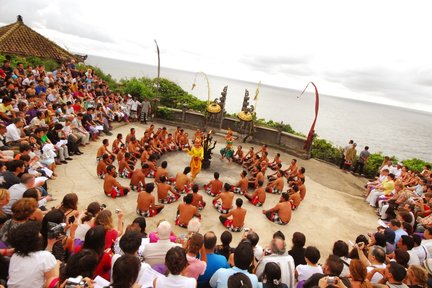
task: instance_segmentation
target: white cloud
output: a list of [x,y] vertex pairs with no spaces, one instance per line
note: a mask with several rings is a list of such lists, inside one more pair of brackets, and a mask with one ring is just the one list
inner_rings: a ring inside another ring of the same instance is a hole
[[27,24],[73,51],[152,64],[156,63],[153,39],[157,39],[161,49],[163,66],[229,77],[297,89],[302,89],[307,82],[313,81],[319,86],[320,93],[432,111],[432,100],[429,96],[432,92],[432,59],[429,55],[432,44],[428,37],[432,22],[428,14],[432,7],[429,1],[354,1],[338,0],[318,1],[227,1],[164,1],[103,1],[0,0],[0,18],[4,22],[14,22],[17,14],[21,14]]

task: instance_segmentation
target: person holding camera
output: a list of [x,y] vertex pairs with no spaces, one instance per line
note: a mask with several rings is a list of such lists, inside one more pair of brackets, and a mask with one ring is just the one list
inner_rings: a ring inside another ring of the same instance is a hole
[[324,274],[320,273],[315,273],[303,284],[303,288],[311,288],[317,286],[324,288],[331,286],[332,287],[347,288],[351,288],[351,284],[348,278],[338,277],[341,273],[343,269],[343,263],[341,259],[337,256],[333,255],[329,255],[323,267]]

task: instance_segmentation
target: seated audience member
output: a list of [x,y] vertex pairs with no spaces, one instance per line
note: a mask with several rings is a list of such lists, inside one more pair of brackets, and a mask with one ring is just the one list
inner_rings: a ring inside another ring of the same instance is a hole
[[349,252],[349,248],[347,243],[341,240],[339,240],[334,243],[332,253],[340,258],[344,265],[343,270],[339,276],[342,277],[348,277],[349,275],[349,268],[351,260],[352,259],[348,258]]
[[183,275],[187,277],[198,279],[199,276],[204,274],[207,266],[207,259],[205,251],[203,244],[203,236],[199,233],[192,233],[189,237],[186,243],[185,247],[187,254],[186,254],[188,265],[186,269],[184,270]]
[[157,227],[157,233],[159,238],[156,243],[150,243],[146,244],[144,248],[143,255],[144,261],[152,267],[155,268],[155,265],[164,265],[166,255],[168,250],[173,247],[180,246],[180,244],[174,243],[170,241],[170,237],[172,230],[171,224],[166,221],[161,221]]
[[112,278],[111,287],[140,287],[134,284],[137,282],[141,266],[141,263],[138,257],[134,255],[126,254],[120,257],[116,261],[113,266],[112,273]]
[[[244,224],[245,218],[247,211],[246,209],[242,208],[243,202],[243,200],[237,197],[236,202],[236,208],[230,211],[229,213],[221,215],[219,218],[220,222],[227,228],[231,231],[234,232],[238,232],[242,231]],[[232,215],[232,218],[228,218],[231,217]]]
[[221,268],[230,268],[226,258],[222,255],[215,254],[216,241],[217,241],[216,235],[211,231],[204,234],[204,244],[205,252],[207,259],[207,266],[204,274],[198,277],[198,287],[208,287],[210,279],[217,270]]
[[304,234],[300,232],[294,232],[292,238],[292,242],[293,246],[292,246],[291,250],[288,251],[288,254],[292,256],[294,260],[295,264],[296,267],[301,264],[306,264],[305,257],[305,249],[304,247],[306,242],[306,238]]
[[277,263],[272,262],[268,262],[266,265],[262,276],[263,288],[288,288],[288,286],[280,281],[282,276],[281,273],[281,269]]
[[180,247],[174,247],[169,249],[166,255],[165,260],[165,264],[167,268],[169,273],[167,277],[159,277],[155,279],[153,283],[155,288],[165,288],[188,287],[196,287],[197,283],[196,279],[183,276],[181,274],[184,270],[187,267],[188,263],[185,250]]
[[266,264],[270,262],[275,262],[280,266],[282,275],[281,282],[289,286],[290,287],[294,287],[295,277],[295,265],[293,257],[286,253],[286,245],[284,240],[279,238],[275,238],[270,241],[270,254],[265,256],[258,262],[256,270],[256,275],[261,280]]
[[8,287],[29,287],[29,283],[31,287],[48,287],[52,279],[59,276],[59,268],[55,258],[49,251],[43,251],[41,245],[40,225],[38,222],[30,221],[20,225],[13,230],[11,236],[11,244],[15,251],[10,260],[9,271]]
[[192,205],[193,196],[189,192],[183,199],[184,203],[180,203],[178,206],[177,210],[177,214],[175,224],[183,228],[187,228],[189,221],[194,217],[202,218],[196,207]]
[[318,249],[316,247],[312,246],[308,246],[306,249],[305,254],[306,265],[298,265],[296,268],[296,274],[298,282],[303,282],[309,279],[313,274],[318,273],[323,273],[321,266],[317,265],[320,258],[320,253]]
[[254,258],[253,248],[251,244],[247,242],[241,242],[236,248],[234,254],[234,267],[230,268],[221,268],[216,271],[211,278],[209,282],[210,286],[214,288],[219,287],[228,287],[228,278],[232,275],[236,273],[242,273],[246,275],[250,280],[253,288],[259,287],[258,279],[255,274],[250,274],[247,270],[253,262]]
[[164,207],[162,204],[158,205],[155,204],[155,197],[151,194],[154,190],[154,183],[147,183],[145,186],[145,190],[138,193],[137,202],[137,208],[136,212],[141,216],[146,217],[152,217],[160,213]]
[[232,233],[229,231],[225,231],[221,234],[220,238],[221,244],[216,247],[215,253],[221,255],[225,257],[227,261],[230,259],[230,255],[234,252],[235,249],[232,247],[230,245],[232,241]]
[[125,196],[129,193],[129,188],[123,186],[116,180],[117,174],[115,170],[115,166],[111,165],[108,165],[106,169],[106,174],[104,180],[104,192],[106,196],[114,198],[119,197]]
[[284,192],[281,196],[278,204],[272,208],[268,210],[262,210],[262,212],[269,220],[273,222],[281,225],[285,225],[288,224],[291,219],[292,211],[292,205],[289,199],[288,193]]
[[[329,255],[323,267],[323,270],[324,274],[320,273],[316,273],[310,277],[307,281],[304,282],[303,287],[305,288],[309,288],[318,286],[320,279],[324,278],[330,276],[331,277],[338,277],[342,271],[343,269],[343,264],[339,257],[338,257],[334,255]],[[343,283],[346,287],[351,287],[349,280],[346,278],[339,278]]]

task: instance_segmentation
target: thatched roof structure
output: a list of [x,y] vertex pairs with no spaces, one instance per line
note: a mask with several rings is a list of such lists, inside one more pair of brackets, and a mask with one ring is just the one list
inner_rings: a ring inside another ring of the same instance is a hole
[[0,53],[5,54],[21,56],[34,56],[45,59],[52,59],[58,62],[70,61],[72,59],[78,62],[82,62],[88,57],[86,56],[74,55],[61,47],[52,41],[43,36],[24,24],[22,17],[19,14],[16,22],[2,27],[0,27]]

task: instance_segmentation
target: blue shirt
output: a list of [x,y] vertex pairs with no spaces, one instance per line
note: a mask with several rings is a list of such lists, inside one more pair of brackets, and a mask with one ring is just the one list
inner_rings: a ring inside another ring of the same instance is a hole
[[395,234],[395,241],[394,239],[395,246],[395,248],[402,235],[408,235],[406,231],[405,231],[401,228],[400,228],[398,229],[395,231],[394,230]]
[[207,258],[207,267],[204,274],[199,276],[198,279],[198,287],[206,287],[209,285],[207,285],[210,279],[217,270],[221,268],[230,268],[230,266],[224,256],[216,254],[206,254]]
[[47,90],[45,86],[40,86],[38,84],[35,88],[36,94],[37,95],[41,94],[39,93],[42,92],[46,93],[46,89]]
[[214,288],[228,288],[228,284],[227,283],[230,276],[238,272],[240,272],[246,275],[251,280],[252,286],[254,288],[262,287],[263,286],[259,285],[257,276],[253,274],[251,274],[246,270],[242,270],[236,267],[235,267],[227,269],[223,268],[222,268],[216,271],[210,280],[210,286]]

